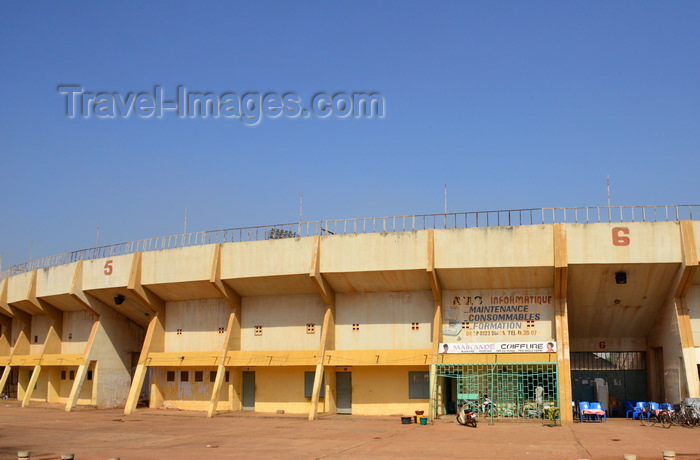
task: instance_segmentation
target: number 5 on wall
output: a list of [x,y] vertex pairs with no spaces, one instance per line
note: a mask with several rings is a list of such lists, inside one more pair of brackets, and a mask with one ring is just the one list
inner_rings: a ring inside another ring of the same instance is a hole
[[113,272],[113,264],[112,266],[113,260],[110,259],[105,262],[104,269],[104,274],[107,275],[111,275]]

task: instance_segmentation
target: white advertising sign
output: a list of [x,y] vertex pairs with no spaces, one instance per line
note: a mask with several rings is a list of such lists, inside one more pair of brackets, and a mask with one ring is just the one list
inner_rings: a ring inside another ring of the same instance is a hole
[[469,353],[550,353],[556,352],[556,342],[496,342],[492,343],[440,343],[440,354],[446,354]]

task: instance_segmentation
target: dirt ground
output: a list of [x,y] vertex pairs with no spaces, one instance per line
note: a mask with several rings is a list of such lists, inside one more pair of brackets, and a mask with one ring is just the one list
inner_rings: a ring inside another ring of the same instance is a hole
[[141,410],[126,417],[121,410],[80,410],[67,414],[58,406],[44,405],[22,409],[16,401],[5,401],[0,404],[0,459],[16,459],[19,450],[31,450],[31,459],[60,459],[62,454],[73,453],[76,460],[106,459],[118,457],[122,460],[165,459],[297,458],[302,459],[459,458],[494,459],[623,459],[625,454],[635,454],[638,459],[662,459],[662,451],[675,451],[677,460],[700,459],[700,429],[644,427],[637,420],[611,419],[604,423],[580,423],[553,427],[537,422],[503,422],[492,425],[481,421],[476,429],[459,425],[452,415],[427,425],[401,423],[400,417],[327,416],[315,421],[308,421],[304,416],[251,413],[229,413],[208,420],[203,413],[167,410]]

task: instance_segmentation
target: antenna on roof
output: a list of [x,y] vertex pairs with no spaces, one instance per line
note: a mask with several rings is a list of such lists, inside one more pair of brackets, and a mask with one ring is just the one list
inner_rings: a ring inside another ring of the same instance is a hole
[[608,214],[608,218],[610,222],[611,220],[611,207],[610,188],[610,180],[609,175],[606,176],[607,184],[607,198]]
[[301,193],[299,196],[299,221],[301,224],[302,220],[303,202],[303,196]]
[[448,185],[444,184],[444,214],[447,214],[447,186]]

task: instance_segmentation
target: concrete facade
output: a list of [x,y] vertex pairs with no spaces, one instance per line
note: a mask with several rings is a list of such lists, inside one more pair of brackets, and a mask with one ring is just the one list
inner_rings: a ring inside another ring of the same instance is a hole
[[[313,420],[319,413],[335,412],[371,415],[410,414],[419,409],[433,416],[443,412],[448,390],[433,369],[439,364],[518,363],[556,364],[558,405],[567,408],[572,402],[571,353],[643,352],[646,357],[647,399],[677,403],[684,397],[700,397],[698,361],[700,354],[700,276],[696,244],[700,237],[700,222],[553,224],[332,235],[217,244],[136,253],[77,262],[18,274],[0,281],[0,366],[4,366],[0,389],[18,372],[17,396],[25,406],[40,401],[105,408],[123,407],[128,415],[141,403],[156,407],[206,411],[210,417],[221,411],[249,410],[308,414]],[[518,353],[482,352],[495,345],[528,350]],[[415,393],[425,377],[429,394]],[[556,344],[555,350],[534,349],[548,343]],[[487,316],[515,310],[515,316]],[[561,411],[564,422],[572,418],[568,411]]]

